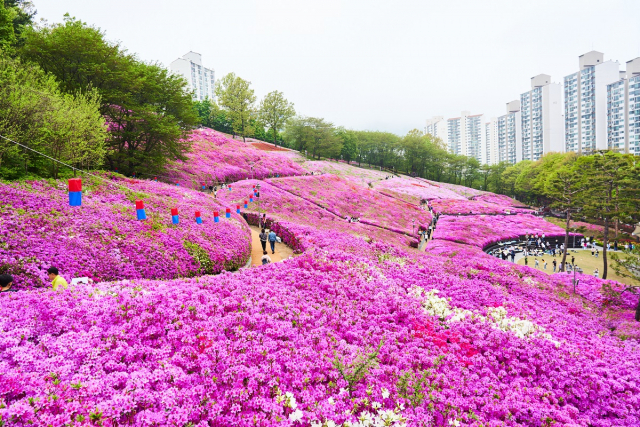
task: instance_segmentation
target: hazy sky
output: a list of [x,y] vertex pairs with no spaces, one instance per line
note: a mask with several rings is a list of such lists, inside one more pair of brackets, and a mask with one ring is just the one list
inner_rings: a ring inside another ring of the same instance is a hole
[[578,55],[591,50],[603,51],[606,59],[618,60],[621,65],[640,55],[640,0],[344,0],[34,0],[38,18],[59,23],[66,12],[105,31],[108,39],[118,41],[145,61],[158,61],[166,65],[191,50],[203,54],[203,65],[215,69],[217,79],[230,71],[250,81],[259,98],[273,89],[282,91],[302,115],[322,117],[347,128],[391,131],[402,135],[412,128],[423,128],[426,119],[436,115],[455,117],[463,110],[494,116],[504,114],[505,104],[530,88],[530,77],[540,73],[550,74],[555,82],[578,69]]

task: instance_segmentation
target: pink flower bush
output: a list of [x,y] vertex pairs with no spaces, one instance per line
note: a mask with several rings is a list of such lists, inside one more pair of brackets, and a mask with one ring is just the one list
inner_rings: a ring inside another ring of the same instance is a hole
[[419,204],[423,200],[446,199],[453,199],[466,200],[466,198],[440,185],[440,183],[432,183],[427,181],[403,176],[404,177],[396,177],[386,180],[379,181],[374,184],[373,188],[377,191],[414,204]]
[[342,162],[328,161],[305,161],[302,166],[309,172],[324,173],[339,176],[343,178],[351,179],[365,186],[369,183],[382,180],[391,175],[387,172],[359,167]]
[[287,191],[315,204],[342,218],[348,217],[359,217],[362,223],[382,227],[390,231],[408,234],[418,231],[418,227],[427,227],[431,221],[431,214],[412,205],[381,194],[368,188],[358,186],[351,181],[342,179],[336,176],[329,175],[327,176],[314,176],[292,177],[285,179],[272,179],[267,182],[283,190]]
[[471,198],[475,196],[486,194],[492,194],[484,191],[478,190],[460,185],[448,183],[434,181],[428,180],[421,178],[416,178],[422,181],[426,182],[444,189],[447,189],[466,198]]
[[594,232],[603,233],[604,231],[604,226],[578,221],[571,221],[571,228],[574,228],[585,227],[586,230]]
[[436,231],[434,233],[434,239],[451,241],[483,248],[503,240],[511,240],[533,234],[545,234],[545,238],[556,237],[561,240],[565,235],[565,230],[536,216],[527,214],[516,214],[518,215],[472,216],[442,216],[438,222]]
[[193,130],[189,139],[191,146],[191,150],[187,155],[187,162],[180,161],[172,163],[168,168],[165,179],[172,183],[179,182],[184,186],[195,189],[200,189],[203,182],[210,186],[213,181],[222,182],[232,182],[252,178],[261,179],[278,174],[280,176],[302,175],[308,172],[292,159],[297,153],[290,155],[275,151],[264,151],[254,148],[250,143],[234,140],[221,133],[208,128]]
[[[163,282],[141,280],[78,286],[62,293],[38,291],[2,295],[0,307],[0,350],[4,356],[0,362],[0,416],[9,425],[61,425],[74,418],[78,424],[127,425],[341,425],[371,418],[386,420],[389,425],[540,425],[540,419],[566,426],[593,425],[597,427],[640,424],[637,390],[640,349],[636,342],[624,342],[604,329],[605,321],[578,300],[556,296],[558,284],[551,277],[493,259],[418,257],[392,250],[392,258],[384,258],[387,248],[371,245],[355,237],[345,238],[360,246],[360,255],[342,251],[343,237],[327,249],[312,248],[297,258],[263,268],[243,269],[239,273]],[[361,377],[348,374],[361,367]],[[363,365],[366,354],[375,362]]]
[[[349,223],[344,217],[288,191],[276,187],[273,182],[263,182],[255,180],[244,180],[232,185],[232,191],[219,191],[218,200],[234,209],[239,205],[243,208],[245,200],[249,201],[249,195],[253,194],[253,186],[260,183],[260,198],[255,198],[249,203],[247,212],[254,214],[266,214],[267,219],[275,219],[278,223],[297,230],[296,234],[300,236],[307,235],[307,227],[311,227],[315,230],[323,230],[328,236],[332,236],[337,231],[357,236],[367,241],[394,243],[400,247],[407,247],[413,241],[418,241],[402,234],[362,222]],[[300,246],[296,243],[289,245],[295,248]],[[258,225],[257,218],[252,224]]]
[[430,201],[430,203],[435,213],[454,215],[460,214],[465,215],[474,214],[472,215],[486,214],[525,213],[532,213],[532,211],[528,209],[517,208],[476,200],[444,199],[438,199]]
[[[37,181],[0,185],[0,228],[2,232],[0,251],[0,270],[13,274],[19,288],[49,285],[46,268],[57,266],[65,279],[88,276],[97,281],[149,278],[169,279],[205,274],[217,273],[225,269],[237,269],[246,263],[250,254],[250,231],[237,215],[214,224],[213,211],[225,211],[212,197],[189,190],[151,181],[141,181],[110,176],[113,186],[92,178],[83,180],[83,206],[69,207],[66,181]],[[144,200],[147,221],[136,221],[135,199]],[[180,225],[172,225],[171,208],[178,208]],[[204,224],[196,224],[195,210],[200,210]]]
[[[427,212],[349,180],[327,174],[261,181],[261,197],[242,210],[252,225],[266,209],[268,225],[300,255],[276,264],[210,275],[185,247],[186,242],[198,243],[197,258],[207,253],[212,265],[239,266],[248,256],[249,231],[239,215],[212,225],[212,210],[243,204],[257,181],[244,180],[218,193],[218,199],[195,191],[157,183],[113,178],[137,193],[116,190],[96,182],[85,183],[84,207],[66,207],[66,190],[60,182],[1,185],[0,226],[11,233],[0,236],[0,265],[32,265],[39,278],[41,262],[63,261],[102,280],[130,279],[73,286],[62,292],[31,288],[0,296],[0,425],[13,426],[299,426],[303,427],[428,426],[576,426],[611,427],[640,425],[640,326],[632,320],[633,297],[619,294],[621,284],[583,276],[574,297],[568,275],[550,275],[491,257],[481,251],[487,241],[509,239],[529,233],[564,234],[564,230],[532,215],[442,216],[426,254],[407,249],[407,233],[416,217],[416,226],[431,220]],[[144,196],[150,222],[135,222],[134,199]],[[181,226],[170,226],[169,207],[180,208]],[[200,207],[207,228],[190,221],[196,206]],[[347,223],[343,215],[358,216],[369,223]],[[161,276],[178,270],[201,277]],[[110,276],[115,270],[132,276]],[[22,272],[21,281],[32,280]]]
[[472,200],[479,201],[487,202],[495,204],[504,206],[517,207],[527,207],[522,203],[505,195],[489,193],[485,193],[472,197]]

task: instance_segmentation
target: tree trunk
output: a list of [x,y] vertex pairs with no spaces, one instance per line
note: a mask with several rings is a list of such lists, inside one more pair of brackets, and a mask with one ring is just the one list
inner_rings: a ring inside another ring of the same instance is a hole
[[603,244],[603,270],[602,279],[606,279],[607,277],[607,252],[608,234],[609,228],[608,217],[605,217],[604,223]]
[[564,244],[563,257],[561,263],[561,268],[558,270],[561,272],[566,271],[566,261],[568,248],[569,236],[569,231],[571,218],[571,214],[569,209],[567,209],[566,216],[567,216],[566,220],[566,224],[565,237]]

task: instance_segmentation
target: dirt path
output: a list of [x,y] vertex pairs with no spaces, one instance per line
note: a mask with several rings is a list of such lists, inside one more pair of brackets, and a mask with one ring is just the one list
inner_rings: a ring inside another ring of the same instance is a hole
[[[254,226],[250,226],[252,234],[252,266],[262,266],[261,259],[263,255],[262,248],[259,237],[260,229]],[[269,256],[273,262],[278,262],[288,258],[293,255],[293,250],[283,243],[275,243],[275,254],[271,254],[270,246],[267,241],[267,251]]]

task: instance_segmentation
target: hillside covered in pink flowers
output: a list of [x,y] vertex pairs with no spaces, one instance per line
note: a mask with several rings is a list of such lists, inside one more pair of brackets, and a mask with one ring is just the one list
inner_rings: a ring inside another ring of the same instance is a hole
[[[621,284],[589,277],[580,282],[575,295],[567,274],[549,274],[492,257],[481,251],[487,244],[532,233],[563,234],[564,230],[532,214],[511,198],[400,176],[389,177],[335,162],[306,164],[294,155],[263,151],[205,130],[194,135],[194,150],[186,163],[173,166],[171,178],[196,185],[174,185],[105,175],[116,186],[87,179],[82,207],[68,207],[65,182],[0,183],[0,268],[13,273],[20,291],[0,295],[0,426],[299,426],[303,427],[454,426],[608,427],[640,425],[640,328],[633,318],[636,296],[621,293]],[[267,223],[297,255],[266,266],[243,268],[250,252],[249,223],[266,213]],[[70,276],[91,276],[95,282],[56,292],[45,286],[44,269],[54,262]],[[416,248],[417,233],[433,221],[426,202],[441,214],[434,236],[423,251]],[[198,181],[207,176],[232,183],[232,190],[220,190],[217,196],[198,190]],[[143,197],[149,220],[136,222],[134,201]],[[213,212],[230,208],[231,218],[213,222]],[[171,224],[170,208],[179,208],[180,224]],[[194,222],[195,210],[200,210],[204,224]],[[248,200],[259,183],[261,196]]]

